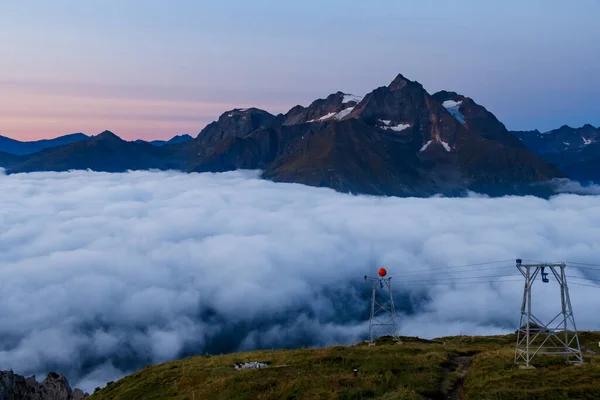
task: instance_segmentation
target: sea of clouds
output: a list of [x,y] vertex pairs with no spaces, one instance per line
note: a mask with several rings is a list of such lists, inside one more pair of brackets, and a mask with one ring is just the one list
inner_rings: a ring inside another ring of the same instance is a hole
[[[512,260],[573,261],[600,265],[600,196],[560,195],[547,200],[532,197],[390,198],[346,195],[327,189],[263,181],[255,170],[215,174],[184,174],[172,172],[135,172],[119,174],[81,172],[0,175],[0,368],[38,377],[52,370],[66,374],[71,383],[88,391],[149,364],[180,358],[191,354],[218,353],[250,349],[347,344],[367,339],[370,288],[362,276],[375,274],[381,265],[390,272],[399,318],[399,333],[427,338],[460,334],[502,334],[516,330],[524,282]],[[570,267],[572,302],[579,329],[600,329],[597,313],[600,297],[600,271]],[[559,287],[555,284],[536,286],[534,311],[538,317],[551,319],[560,309]],[[499,263],[459,268],[446,267],[505,260]]]

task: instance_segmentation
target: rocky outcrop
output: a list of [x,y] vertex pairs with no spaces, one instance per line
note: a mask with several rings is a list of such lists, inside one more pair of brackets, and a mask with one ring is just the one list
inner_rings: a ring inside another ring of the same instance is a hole
[[255,108],[250,108],[246,109],[236,109],[223,113],[218,120],[211,123],[205,127],[199,135],[197,139],[205,143],[213,142],[219,140],[244,137],[259,128],[268,125],[278,118],[277,117],[263,110]]
[[9,371],[0,371],[0,400],[80,400],[88,397],[89,395],[78,389],[72,389],[64,376],[51,371],[43,382],[37,382],[35,376],[27,378]]
[[298,105],[292,108],[285,116],[284,125],[291,125],[305,123],[321,122],[329,120],[338,120],[342,119],[350,113],[362,98],[360,97],[338,91],[324,99],[320,99],[316,100],[307,107]]
[[460,122],[470,130],[478,133],[481,137],[498,142],[508,146],[520,148],[525,147],[522,142],[509,132],[503,123],[498,120],[495,115],[490,112],[484,107],[476,103],[473,99],[454,92],[445,91],[441,91],[431,95],[435,100],[440,103]]

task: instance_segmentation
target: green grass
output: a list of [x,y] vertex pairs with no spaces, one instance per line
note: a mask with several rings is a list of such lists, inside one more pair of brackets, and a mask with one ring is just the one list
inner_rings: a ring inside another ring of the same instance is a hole
[[[449,337],[428,341],[415,338],[403,338],[402,343],[397,344],[385,339],[379,340],[375,347],[362,343],[354,346],[313,349],[259,351],[218,356],[198,356],[145,368],[110,385],[92,395],[89,400],[128,399],[190,399],[194,400],[228,399],[368,399],[385,400],[408,399],[444,399],[453,394],[458,398],[469,399],[593,399],[600,399],[600,357],[584,353],[586,363],[581,366],[567,365],[558,357],[536,359],[536,369],[524,370],[513,367],[515,335],[487,337]],[[235,362],[264,361],[270,365],[266,369],[237,371],[232,367]],[[581,333],[581,341],[587,348],[597,350],[600,333]],[[353,368],[358,368],[357,377],[353,373]]]

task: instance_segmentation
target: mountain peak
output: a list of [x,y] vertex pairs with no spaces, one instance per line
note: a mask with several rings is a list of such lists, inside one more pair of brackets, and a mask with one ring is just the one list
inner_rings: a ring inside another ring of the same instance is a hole
[[316,122],[321,122],[331,120],[339,120],[349,115],[354,108],[363,100],[363,96],[359,96],[338,91],[329,95],[325,98],[320,98],[312,102],[307,108],[299,105],[292,108],[288,112],[284,117],[284,125],[291,125]]
[[192,138],[192,136],[188,134],[183,134],[179,135],[176,135],[172,138]]
[[248,108],[236,108],[225,112],[218,118],[221,119],[226,118],[230,118],[237,115],[243,116],[252,115],[260,115],[273,116],[269,112],[255,107]]
[[441,103],[448,100],[457,101],[462,101],[467,99],[467,97],[463,95],[456,92],[452,91],[441,90],[441,91],[434,93],[432,96],[435,100]]
[[394,80],[388,85],[388,87],[391,91],[400,90],[407,86],[409,84],[414,82],[412,81],[411,81],[406,78],[401,74],[398,74]]
[[97,141],[108,141],[106,140],[115,141],[123,141],[121,138],[114,133],[108,130],[105,130],[93,138]]

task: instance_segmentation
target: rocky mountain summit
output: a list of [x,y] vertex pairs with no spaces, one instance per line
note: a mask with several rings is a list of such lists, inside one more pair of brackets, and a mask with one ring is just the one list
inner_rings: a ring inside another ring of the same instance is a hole
[[88,397],[89,395],[78,389],[72,389],[64,376],[51,371],[42,382],[38,382],[34,376],[28,378],[15,374],[11,371],[0,371],[0,400],[80,400]]

